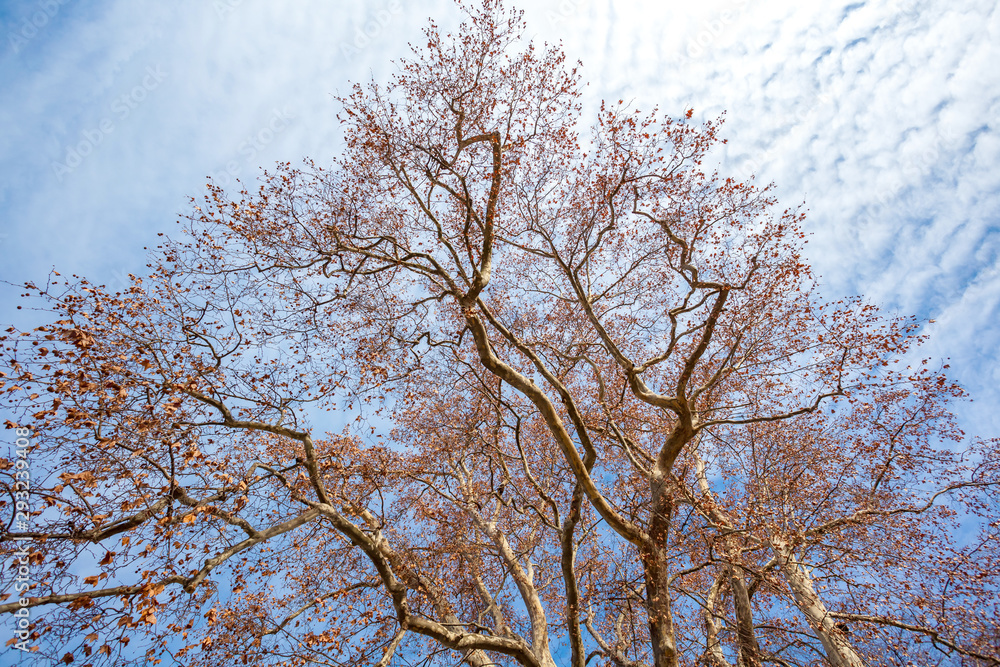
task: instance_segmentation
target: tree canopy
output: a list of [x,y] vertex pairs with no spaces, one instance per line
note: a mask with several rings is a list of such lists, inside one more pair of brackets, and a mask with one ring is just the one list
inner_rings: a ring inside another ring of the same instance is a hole
[[[920,322],[887,316],[863,299],[823,300],[805,259],[802,210],[779,208],[771,187],[724,177],[704,166],[722,126],[606,102],[588,132],[581,116],[581,77],[559,48],[526,43],[521,14],[489,0],[462,8],[468,19],[456,35],[442,34],[434,22],[388,84],[357,85],[341,102],[347,149],[329,166],[282,164],[238,193],[214,186],[153,255],[150,274],[117,293],[76,277],[26,289],[52,323],[2,336],[3,390],[18,446],[0,465],[4,522],[0,609],[15,620],[12,648],[68,663],[226,665],[446,664],[551,666],[1000,665],[998,442],[963,435],[948,408],[964,395],[931,360],[919,360]],[[318,432],[327,410],[354,420],[341,432]]]

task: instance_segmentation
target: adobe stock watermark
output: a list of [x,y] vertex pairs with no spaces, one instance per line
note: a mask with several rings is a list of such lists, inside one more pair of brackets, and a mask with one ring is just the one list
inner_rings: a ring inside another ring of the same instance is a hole
[[227,187],[259,153],[281,133],[290,126],[296,115],[286,107],[282,109],[273,109],[270,117],[266,123],[254,133],[247,136],[239,146],[237,152],[240,157],[227,161],[223,169],[213,172],[210,176],[214,183],[220,187]]
[[155,90],[159,87],[168,74],[159,65],[147,67],[141,82],[127,92],[116,97],[110,104],[109,108],[114,117],[104,117],[94,127],[83,130],[79,142],[65,147],[65,156],[62,162],[52,161],[52,171],[60,182],[82,164],[85,159],[115,131],[117,123],[126,120],[149,96]]
[[340,46],[341,53],[349,62],[381,35],[384,30],[392,21],[394,17],[402,12],[401,0],[389,0],[385,7],[375,12],[373,16],[361,26],[355,26],[354,33],[354,38],[352,42],[342,42]]
[[[29,645],[31,619],[30,600],[26,594],[34,585],[31,574],[31,553],[27,537],[13,537],[18,549],[13,555],[14,563],[17,573],[14,580],[14,590],[18,595],[19,608],[11,613],[15,620],[14,641],[14,648],[28,653],[31,649]],[[31,446],[32,431],[26,428],[17,428],[15,445],[16,459],[14,465],[14,495],[15,505],[14,526],[17,533],[28,533],[31,527],[31,505],[30,500],[31,478],[28,456]]]
[[20,25],[16,31],[8,31],[8,41],[15,54],[19,53],[42,29],[46,27],[59,11],[62,5],[66,4],[69,0],[39,0],[36,5],[38,9],[29,16],[23,18]]
[[724,9],[715,13],[712,17],[703,20],[693,35],[688,38],[683,52],[676,57],[675,64],[679,64],[699,58],[706,53],[715,42],[732,26],[736,24],[749,3],[749,0],[734,0]]
[[[797,104],[793,109],[773,115],[773,125],[782,129],[783,134],[787,134],[792,128],[805,122],[819,110],[834,103],[834,98],[827,94],[822,93]],[[740,178],[746,179],[755,174],[764,166],[779,155],[776,146],[772,145],[765,150],[759,150],[740,162],[736,170]]]
[[224,19],[238,7],[243,3],[243,0],[214,0],[213,7],[217,15],[220,19]]
[[113,280],[111,282],[112,289],[120,289],[126,291],[133,286],[134,275],[119,268],[112,269]]
[[555,26],[563,23],[579,11],[581,4],[579,0],[561,0],[556,11],[549,10],[545,13],[550,26]]

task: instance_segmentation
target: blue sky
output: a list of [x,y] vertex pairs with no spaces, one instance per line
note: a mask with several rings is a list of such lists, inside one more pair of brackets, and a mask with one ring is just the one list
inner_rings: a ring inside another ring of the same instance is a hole
[[[1000,9],[990,0],[893,0],[811,3],[771,0],[630,1],[534,0],[523,8],[535,40],[562,43],[571,60],[583,60],[588,110],[605,98],[681,115],[688,107],[706,119],[727,110],[726,148],[717,154],[723,172],[775,182],[783,205],[809,207],[807,253],[829,298],[860,293],[891,311],[935,320],[924,355],[950,360],[954,375],[976,400],[958,409],[967,433],[987,437],[1000,434],[1000,268]],[[449,1],[386,0],[269,2],[264,0],[105,0],[0,1],[0,280],[44,280],[51,268],[119,288],[126,273],[144,271],[146,246],[155,246],[160,232],[171,233],[190,196],[201,196],[206,179],[252,178],[259,167],[310,156],[323,165],[339,152],[336,94],[372,77],[383,82],[432,15],[444,27],[456,24],[457,11]],[[5,322],[17,321],[15,290],[1,289],[0,308]]]

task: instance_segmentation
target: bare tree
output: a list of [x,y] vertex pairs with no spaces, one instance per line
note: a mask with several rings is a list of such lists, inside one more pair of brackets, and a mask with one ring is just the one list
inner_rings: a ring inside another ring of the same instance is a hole
[[[606,104],[587,138],[580,136],[579,77],[559,49],[525,44],[521,16],[487,0],[454,37],[433,26],[388,86],[358,86],[342,102],[348,150],[331,168],[281,166],[256,188],[231,195],[214,186],[187,219],[184,236],[159,248],[151,275],[116,295],[80,279],[28,289],[52,314],[52,325],[3,337],[4,390],[22,446],[0,465],[9,519],[0,537],[5,563],[1,611],[14,613],[14,647],[63,662],[230,664],[473,664],[665,666],[1000,664],[997,598],[997,442],[965,439],[947,409],[963,393],[927,362],[909,363],[920,340],[916,321],[887,318],[859,299],[824,303],[801,256],[803,214],[778,209],[770,190],[703,170],[720,127]],[[323,409],[360,418],[339,434],[317,432]]]

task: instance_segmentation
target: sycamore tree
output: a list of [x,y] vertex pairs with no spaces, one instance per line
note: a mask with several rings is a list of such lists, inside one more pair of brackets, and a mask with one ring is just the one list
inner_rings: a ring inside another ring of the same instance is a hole
[[[357,86],[341,100],[347,150],[331,167],[282,165],[240,193],[214,187],[154,255],[150,273],[117,294],[78,278],[27,286],[26,297],[51,322],[28,332],[9,328],[1,350],[11,454],[1,461],[0,601],[11,635],[7,656],[30,650],[41,664],[329,665],[722,666],[999,665],[997,442],[965,437],[947,410],[963,393],[917,353],[919,322],[887,317],[861,299],[823,301],[803,257],[802,212],[778,208],[771,189],[710,173],[701,165],[718,139],[719,125],[604,104],[589,134],[581,131],[580,77],[559,49],[525,43],[520,15],[488,0],[471,8],[458,35],[443,35],[434,24],[388,85]],[[341,432],[318,432],[315,423],[351,423]]]

